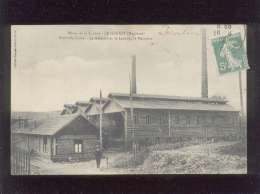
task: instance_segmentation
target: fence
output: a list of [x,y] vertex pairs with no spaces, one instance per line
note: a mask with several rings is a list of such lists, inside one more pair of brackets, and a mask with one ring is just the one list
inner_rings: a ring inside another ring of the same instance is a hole
[[11,154],[11,174],[14,175],[30,175],[30,152],[28,151],[23,150],[15,148],[16,149],[12,149]]
[[11,139],[11,174],[14,175],[29,175],[31,171],[31,154],[29,151],[29,149],[27,149],[23,146],[24,144],[25,139],[19,137],[12,134]]

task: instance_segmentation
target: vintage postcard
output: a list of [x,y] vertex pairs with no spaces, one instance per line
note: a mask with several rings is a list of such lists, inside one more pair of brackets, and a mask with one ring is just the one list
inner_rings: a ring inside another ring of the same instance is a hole
[[247,174],[247,106],[247,93],[246,72],[250,65],[247,60],[246,45],[246,25],[18,25],[11,28],[12,37],[11,98],[11,175],[69,175],[144,174]]

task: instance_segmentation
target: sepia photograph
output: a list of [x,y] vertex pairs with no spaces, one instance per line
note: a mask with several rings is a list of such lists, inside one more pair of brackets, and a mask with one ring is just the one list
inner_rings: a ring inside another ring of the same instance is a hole
[[107,175],[150,174],[247,174],[247,72],[249,68],[246,49],[246,25],[216,25],[11,25],[11,32],[11,152],[10,159],[11,175]]

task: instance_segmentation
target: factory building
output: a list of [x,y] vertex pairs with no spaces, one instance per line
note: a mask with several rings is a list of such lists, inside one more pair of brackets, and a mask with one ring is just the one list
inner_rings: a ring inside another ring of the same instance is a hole
[[207,74],[206,37],[206,32],[202,29],[202,52],[201,97],[183,97],[177,96],[155,95],[137,94],[136,71],[136,58],[134,55],[132,61],[130,90],[129,94],[114,93],[110,93],[107,99],[100,102],[98,98],[92,103],[92,107],[85,112],[87,118],[93,122],[98,127],[100,123],[100,113],[102,113],[102,130],[105,136],[106,141],[111,143],[106,143],[113,146],[113,142],[121,142],[121,145],[127,145],[134,141],[144,142],[152,140],[157,141],[169,139],[188,138],[202,138],[200,137],[212,138],[228,136],[237,136],[239,125],[239,112],[229,105],[227,100],[223,98],[208,97],[208,78]]
[[[86,107],[84,113],[86,118],[98,128],[100,128],[100,116],[102,113],[102,129],[103,143],[104,147],[111,147],[115,146],[124,147],[134,142],[160,141],[187,138],[215,138],[229,136],[237,136],[240,122],[239,112],[229,105],[227,100],[223,98],[213,97],[208,97],[208,85],[206,43],[206,32],[202,29],[202,52],[201,97],[188,97],[157,95],[152,95],[137,93],[136,69],[136,56],[132,58],[130,91],[129,94],[115,93],[110,93],[107,98],[91,98]],[[68,112],[72,112],[76,110],[79,105],[71,105]]]

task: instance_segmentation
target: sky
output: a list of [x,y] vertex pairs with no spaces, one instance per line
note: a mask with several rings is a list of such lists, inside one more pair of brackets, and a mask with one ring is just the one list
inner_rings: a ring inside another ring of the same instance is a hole
[[[224,96],[229,100],[229,104],[239,110],[240,106],[238,76],[237,72],[224,75],[219,74],[210,39],[215,38],[214,33],[218,25],[207,25],[203,26],[193,25],[100,25],[66,25],[60,26],[56,25],[37,25],[31,26],[12,26],[12,61],[11,84],[11,111],[50,111],[61,110],[64,104],[72,104],[78,101],[86,101],[95,96],[99,96],[100,88],[104,97],[113,92],[129,93],[129,77],[132,59],[131,55],[136,55],[137,84],[137,93],[146,94],[151,94],[200,97],[201,93],[201,28],[205,28],[207,32],[208,85],[209,96],[217,95]],[[243,38],[245,30],[243,25],[232,25],[231,33],[240,32]],[[246,70],[243,70],[242,77],[244,102],[246,106]],[[226,35],[229,31],[221,24],[220,29],[221,35]],[[104,39],[93,40],[96,36]],[[130,36],[123,34],[131,32]]]

